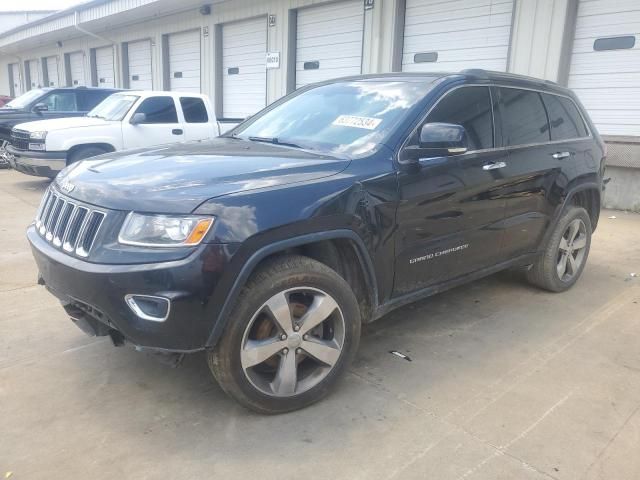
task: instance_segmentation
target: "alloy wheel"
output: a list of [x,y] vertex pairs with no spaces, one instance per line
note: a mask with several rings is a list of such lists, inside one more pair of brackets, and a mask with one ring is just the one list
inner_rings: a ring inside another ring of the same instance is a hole
[[324,291],[309,287],[301,287],[280,292],[274,295],[262,305],[254,315],[245,330],[242,341],[240,356],[243,373],[252,385],[266,395],[280,397],[294,396],[309,390],[319,383],[328,375],[339,360],[344,345],[345,335],[345,323],[343,315],[336,301]]
[[584,262],[587,244],[587,231],[584,223],[581,219],[577,218],[570,222],[562,236],[560,242],[558,249],[557,272],[559,279],[564,282],[568,282],[578,273],[583,262]]

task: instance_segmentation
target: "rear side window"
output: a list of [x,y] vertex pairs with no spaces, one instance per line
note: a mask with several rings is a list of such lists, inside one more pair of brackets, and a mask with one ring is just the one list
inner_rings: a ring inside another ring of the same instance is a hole
[[499,88],[501,100],[503,135],[505,146],[513,146],[548,142],[550,140],[549,129],[546,112],[539,93],[533,91],[510,88]]
[[191,97],[181,97],[180,102],[184,115],[186,123],[208,123],[208,114],[204,102],[201,98]]
[[440,122],[457,124],[463,126],[467,133],[469,150],[479,150],[493,147],[493,120],[489,87],[462,87],[445,95],[427,117],[427,123]]
[[543,100],[547,110],[551,132],[551,140],[560,140],[578,138],[587,136],[587,131],[583,121],[574,103],[569,98],[546,94],[542,94]]
[[82,91],[77,91],[78,97],[78,103],[79,111],[90,111],[97,105],[113,93],[113,91],[93,90],[88,90]]
[[173,98],[169,97],[151,97],[144,100],[135,113],[144,113],[146,116],[145,124],[171,123],[176,123],[178,122],[175,104]]

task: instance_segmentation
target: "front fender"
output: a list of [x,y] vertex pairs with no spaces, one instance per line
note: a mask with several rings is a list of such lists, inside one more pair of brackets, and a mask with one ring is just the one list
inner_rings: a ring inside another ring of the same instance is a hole
[[103,128],[99,130],[89,132],[88,129],[80,129],[76,132],[70,130],[49,132],[46,141],[47,150],[54,151],[68,151],[72,148],[80,145],[101,144],[111,145],[116,150],[122,150],[122,134],[114,135],[107,132]]

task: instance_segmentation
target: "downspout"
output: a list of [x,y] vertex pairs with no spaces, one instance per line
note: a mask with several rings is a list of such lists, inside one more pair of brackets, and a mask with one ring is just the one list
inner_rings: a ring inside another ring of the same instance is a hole
[[120,58],[119,51],[117,43],[111,40],[86,30],[79,26],[79,13],[76,9],[74,12],[74,28],[78,31],[86,35],[111,44],[113,51],[114,67],[115,87],[118,88],[121,86],[120,71]]
[[24,63],[23,58],[15,54],[10,53],[0,49],[0,54],[7,55],[7,56],[12,57],[18,60],[18,74],[20,78],[18,80],[21,86],[21,90],[24,94],[27,91],[23,82],[24,76]]

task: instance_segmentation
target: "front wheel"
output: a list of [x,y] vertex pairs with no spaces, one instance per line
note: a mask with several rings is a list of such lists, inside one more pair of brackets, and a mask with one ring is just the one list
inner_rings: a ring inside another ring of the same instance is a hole
[[360,332],[360,315],[357,301],[348,283],[333,270],[321,263],[307,257],[292,255],[271,260],[252,276],[238,298],[225,333],[217,346],[207,357],[212,372],[223,390],[244,406],[260,413],[274,414],[300,409],[313,403],[325,396],[348,366],[358,347]]
[[580,207],[569,207],[561,217],[554,229],[542,255],[538,259],[527,273],[527,278],[532,284],[553,292],[562,292],[574,285],[580,276],[586,264],[590,248],[592,231],[590,218],[586,210]]

